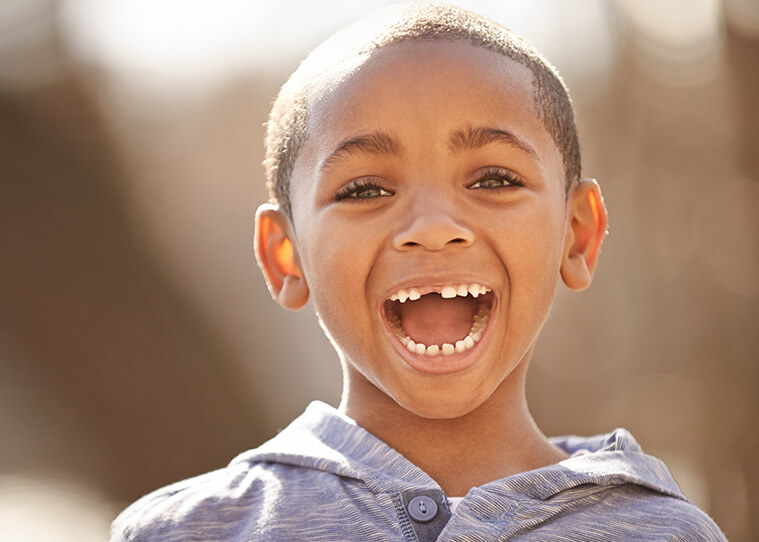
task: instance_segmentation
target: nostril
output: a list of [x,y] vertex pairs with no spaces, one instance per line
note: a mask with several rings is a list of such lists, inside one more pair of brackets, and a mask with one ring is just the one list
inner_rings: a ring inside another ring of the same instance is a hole
[[422,248],[435,251],[453,246],[464,247],[468,246],[474,242],[474,233],[470,228],[455,221],[447,214],[427,212],[418,217],[395,235],[393,239],[393,244],[396,249],[403,249]]
[[[469,241],[466,239],[458,237],[460,238],[454,238],[447,241],[443,243],[443,246],[450,244],[461,245],[468,245]],[[407,241],[402,244],[402,246],[407,248],[427,246],[426,244],[414,241]]]

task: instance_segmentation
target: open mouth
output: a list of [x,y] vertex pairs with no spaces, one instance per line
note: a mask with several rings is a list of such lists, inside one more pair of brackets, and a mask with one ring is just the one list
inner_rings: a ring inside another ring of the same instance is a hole
[[494,295],[488,288],[479,284],[455,284],[434,288],[419,288],[401,289],[384,302],[384,314],[390,328],[409,351],[420,355],[435,356],[466,352],[474,347],[481,339],[490,317],[493,305]]

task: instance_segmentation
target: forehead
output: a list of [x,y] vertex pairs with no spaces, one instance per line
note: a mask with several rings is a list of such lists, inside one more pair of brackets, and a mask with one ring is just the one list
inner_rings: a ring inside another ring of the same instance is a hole
[[345,140],[365,134],[380,132],[406,137],[432,145],[442,141],[451,133],[474,126],[483,126],[507,131],[534,148],[542,161],[562,171],[561,157],[552,139],[536,114],[532,73],[528,68],[497,52],[462,40],[410,40],[386,46],[367,55],[356,56],[334,67],[315,80],[308,95],[308,137],[295,168],[318,168],[320,161]]
[[494,98],[493,91],[504,101],[513,102],[512,106],[533,109],[532,74],[526,67],[499,53],[461,40],[407,40],[380,48],[364,55],[358,55],[334,66],[313,84],[308,95],[310,118],[309,128],[317,130],[335,119],[335,114],[346,113],[360,101],[374,100],[394,90],[401,90],[408,102],[422,97],[426,103],[433,96],[451,92],[452,83],[459,83],[471,95]]
[[[315,81],[308,92],[309,130],[317,132],[357,112],[361,102],[372,103],[374,108],[386,104],[382,98],[393,94],[406,96],[404,101],[417,105],[430,102],[431,98],[456,97],[456,89],[465,92],[468,99],[488,100],[492,106],[495,99],[504,106],[534,114],[532,75],[528,68],[495,51],[474,45],[464,40],[406,40],[377,49],[368,54],[358,55],[336,65]],[[455,116],[455,110],[447,112]]]

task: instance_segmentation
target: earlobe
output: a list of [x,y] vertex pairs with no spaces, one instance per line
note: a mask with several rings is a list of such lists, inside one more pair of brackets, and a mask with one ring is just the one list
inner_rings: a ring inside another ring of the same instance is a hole
[[267,285],[274,300],[286,309],[297,310],[303,307],[308,300],[309,294],[307,283],[300,267],[298,256],[292,240],[290,220],[275,206],[270,204],[263,204],[257,209],[256,218],[255,247],[257,260],[266,280]]
[[570,289],[579,290],[586,289],[590,285],[595,270],[603,240],[607,232],[608,222],[608,217],[599,186],[595,180],[589,179],[583,179],[571,189],[568,199],[568,222],[561,268],[561,275],[564,282]]

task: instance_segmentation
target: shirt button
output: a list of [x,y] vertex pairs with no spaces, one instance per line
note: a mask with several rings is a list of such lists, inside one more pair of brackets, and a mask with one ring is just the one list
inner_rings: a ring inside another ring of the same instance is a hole
[[438,509],[436,502],[431,498],[427,496],[418,496],[411,499],[408,504],[408,512],[412,519],[422,523],[430,521],[436,516]]

